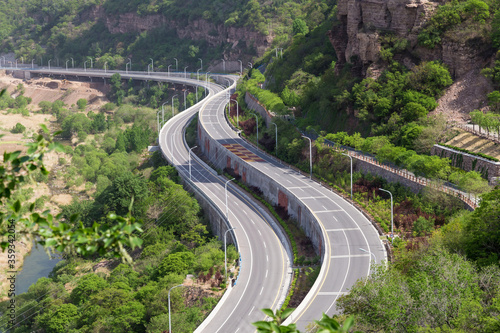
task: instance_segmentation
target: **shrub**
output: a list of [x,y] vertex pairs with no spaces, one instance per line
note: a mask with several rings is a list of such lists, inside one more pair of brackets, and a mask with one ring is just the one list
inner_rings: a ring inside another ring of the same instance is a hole
[[25,126],[24,126],[20,123],[16,123],[16,125],[11,129],[11,133],[22,133],[26,130]]

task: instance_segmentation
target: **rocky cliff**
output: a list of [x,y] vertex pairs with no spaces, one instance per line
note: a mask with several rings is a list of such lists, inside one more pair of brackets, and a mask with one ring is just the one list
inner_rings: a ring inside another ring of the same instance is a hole
[[106,14],[102,7],[98,6],[85,14],[91,19],[101,19],[111,34],[128,33],[138,33],[155,29],[161,27],[175,30],[179,38],[184,39],[201,40],[205,40],[212,46],[218,46],[224,43],[228,43],[232,44],[232,48],[229,52],[225,54],[226,58],[232,60],[237,59],[241,52],[241,49],[248,48],[254,48],[258,56],[262,55],[266,49],[270,46],[273,39],[272,35],[264,35],[248,27],[241,27],[225,26],[221,24],[217,25],[206,20],[200,19],[194,20],[190,22],[171,20],[160,14],[148,15],[139,15],[135,13],[128,13],[110,16]]
[[415,60],[441,60],[449,67],[451,74],[455,77],[459,77],[473,69],[484,64],[488,59],[488,43],[477,43],[474,38],[454,39],[444,36],[441,44],[432,49],[425,48],[417,44],[418,35],[438,5],[443,4],[445,0],[440,1],[416,0],[338,0],[338,17],[340,24],[334,27],[329,33],[330,40],[337,54],[340,66],[347,62],[357,65],[361,70],[360,74],[365,75],[370,65],[380,61],[380,36],[385,33],[391,33],[401,38],[408,40],[407,56],[400,60],[409,67],[414,65]]

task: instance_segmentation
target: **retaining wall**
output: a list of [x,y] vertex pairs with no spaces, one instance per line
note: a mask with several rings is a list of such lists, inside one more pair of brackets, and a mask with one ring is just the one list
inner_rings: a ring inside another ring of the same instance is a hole
[[235,174],[240,177],[245,184],[259,188],[269,203],[283,207],[291,217],[297,220],[299,225],[312,242],[317,253],[323,256],[323,235],[319,224],[315,217],[304,204],[283,186],[270,177],[253,167],[251,164],[260,162],[247,162],[237,156],[228,150],[210,136],[198,120],[198,135],[199,145],[203,152],[215,167],[222,170],[226,168],[232,169]]
[[500,162],[495,162],[487,159],[462,152],[446,147],[438,145],[434,145],[431,150],[431,155],[437,155],[441,157],[447,157],[451,159],[452,165],[462,169],[466,171],[476,171],[481,173],[488,176],[486,177],[491,185],[495,185],[494,183],[498,181],[498,177],[500,177]]

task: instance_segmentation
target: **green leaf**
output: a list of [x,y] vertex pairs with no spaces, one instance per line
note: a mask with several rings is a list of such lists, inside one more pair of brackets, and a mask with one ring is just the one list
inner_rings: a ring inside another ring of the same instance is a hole
[[15,213],[19,213],[21,209],[21,205],[20,200],[18,200],[14,203],[13,208]]
[[266,330],[271,330],[270,322],[264,321],[259,321],[257,322],[251,323],[259,329]]
[[272,309],[266,308],[264,309],[261,310],[261,311],[268,316],[274,319],[275,317],[275,315]]

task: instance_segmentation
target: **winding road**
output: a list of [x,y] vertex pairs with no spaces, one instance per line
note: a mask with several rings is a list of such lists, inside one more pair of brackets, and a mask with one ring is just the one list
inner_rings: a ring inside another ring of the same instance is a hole
[[[132,78],[137,80],[168,81],[190,85],[207,86],[209,93],[207,97],[194,106],[172,118],[161,130],[159,140],[162,153],[179,171],[185,180],[189,178],[188,149],[184,139],[184,131],[191,118],[199,111],[199,123],[210,136],[220,144],[239,144],[258,156],[262,161],[251,165],[262,173],[288,189],[314,216],[321,230],[322,244],[322,268],[314,286],[301,304],[285,322],[296,322],[299,329],[304,330],[307,324],[320,317],[323,312],[331,315],[337,313],[335,303],[358,279],[366,277],[370,272],[372,262],[380,263],[386,259],[385,249],[376,230],[368,219],[347,201],[313,181],[285,167],[248,144],[231,129],[224,116],[224,108],[228,101],[228,90],[235,88],[235,76],[224,76],[221,81],[230,83],[231,87],[225,89],[217,84],[163,74],[127,73],[119,72],[124,79]],[[196,332],[255,332],[252,322],[265,319],[260,308],[278,308],[286,295],[290,279],[290,251],[271,226],[271,220],[258,206],[229,184],[228,189],[228,217],[235,234],[241,256],[241,273],[235,287],[229,289],[222,301]],[[226,211],[224,184],[226,180],[218,176],[197,158],[192,158],[192,183],[213,201],[222,212]],[[31,73],[109,77],[114,73],[55,70],[42,70],[31,70]]]

